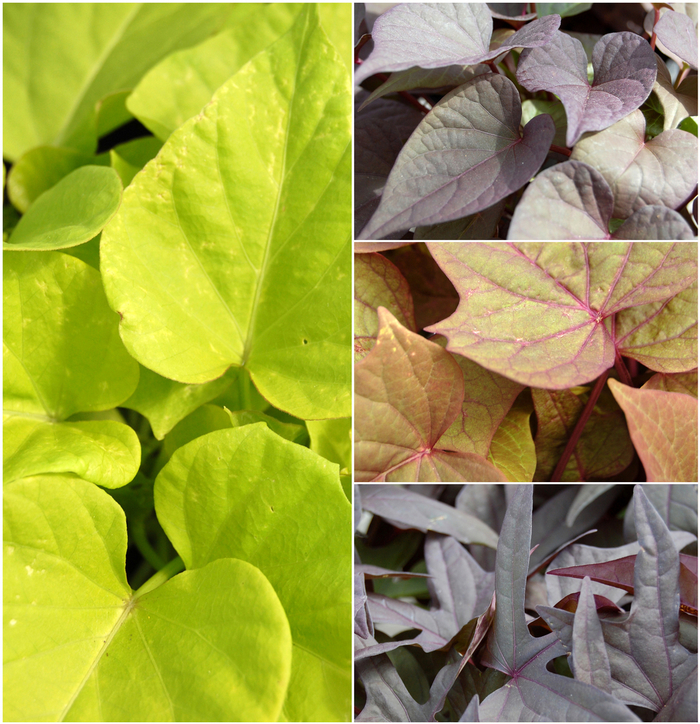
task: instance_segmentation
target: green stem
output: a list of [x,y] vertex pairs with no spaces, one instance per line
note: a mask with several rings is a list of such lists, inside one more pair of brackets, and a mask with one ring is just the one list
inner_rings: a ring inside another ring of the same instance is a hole
[[132,521],[130,532],[134,543],[145,560],[156,570],[162,569],[166,562],[162,559],[151,545],[147,537],[144,521],[139,521]]
[[563,453],[551,477],[550,482],[560,482],[567,464],[581,436],[585,426],[591,415],[603,389],[610,370],[606,370],[596,381],[591,391],[587,402],[574,428]]
[[246,410],[250,409],[251,402],[250,389],[250,384],[251,384],[249,375],[246,370],[242,368],[239,371],[239,376],[238,380],[240,405],[242,410]]
[[180,557],[176,557],[155,574],[138,589],[134,594],[133,598],[136,599],[157,588],[185,568],[183,561]]

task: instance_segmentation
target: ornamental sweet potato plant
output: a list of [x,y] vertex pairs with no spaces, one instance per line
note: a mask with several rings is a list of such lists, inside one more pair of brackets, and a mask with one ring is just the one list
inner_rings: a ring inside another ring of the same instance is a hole
[[361,5],[356,20],[355,239],[454,239],[571,240],[578,239],[696,239],[698,162],[697,115],[697,4],[676,3],[635,4],[567,3],[401,3],[370,19]]
[[651,485],[519,486],[505,485],[357,485],[355,492],[356,555],[354,616],[356,676],[355,721],[570,722],[609,721],[697,721],[697,485]]
[[360,482],[521,482],[568,481],[697,482],[697,242],[612,242],[355,242],[355,481]]
[[4,719],[17,721],[348,721],[351,716],[350,416],[351,412],[351,158],[350,7],[306,5],[20,4],[4,6],[4,156],[7,175],[3,255],[4,345]]

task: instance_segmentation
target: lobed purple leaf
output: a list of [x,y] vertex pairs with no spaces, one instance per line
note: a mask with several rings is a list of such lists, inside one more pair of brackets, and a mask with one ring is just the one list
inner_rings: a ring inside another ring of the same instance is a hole
[[587,61],[584,49],[579,40],[558,31],[546,46],[523,50],[520,59],[516,76],[519,83],[532,92],[543,90],[557,94],[565,106],[567,113],[567,146],[572,147],[584,132],[605,129],[639,107],[650,94],[656,77],[656,62],[653,51],[646,40],[630,32],[614,33],[604,36],[595,46],[592,58],[594,81],[590,86],[587,77]]
[[449,221],[481,211],[523,186],[540,169],[555,133],[552,119],[546,114],[534,117],[520,133],[521,107],[519,94],[513,83],[504,76],[490,74],[479,76],[445,96],[420,123],[401,151],[387,181],[379,207],[358,237],[365,239],[380,239],[399,230]]
[[515,211],[509,229],[508,238],[512,240],[522,240],[627,239],[633,240],[648,239],[693,239],[694,235],[685,220],[675,211],[659,205],[645,206],[635,211],[615,233],[608,231],[615,203],[612,191],[601,172],[578,160],[570,160],[547,169],[539,174],[529,185]]
[[480,721],[640,721],[624,705],[605,692],[591,685],[551,673],[546,667],[547,661],[566,652],[555,632],[539,638],[532,637],[528,631],[524,608],[531,532],[532,486],[518,486],[506,513],[497,548],[496,575],[496,611],[494,627],[489,635],[486,656],[482,663],[505,673],[512,677],[509,683],[488,696],[479,706]]

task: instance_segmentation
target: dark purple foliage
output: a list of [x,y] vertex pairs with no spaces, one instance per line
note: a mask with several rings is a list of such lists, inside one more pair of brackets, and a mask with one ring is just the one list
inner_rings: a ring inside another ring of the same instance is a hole
[[[486,502],[498,534],[493,573],[475,562],[484,548],[472,542],[466,547],[448,534],[426,533],[422,555],[409,522],[414,515],[414,496],[430,501],[428,486],[356,486],[356,502],[367,512],[364,502],[390,488],[393,492],[392,523],[376,513],[367,533],[355,537],[360,559],[380,565],[385,561],[398,569],[418,559],[414,568],[430,574],[420,586],[397,576],[382,587],[382,593],[368,592],[368,618],[375,632],[356,631],[356,721],[697,721],[697,618],[678,603],[684,566],[697,570],[697,486],[635,486],[633,497],[625,486],[572,486],[559,491],[543,486],[534,486],[502,487],[472,486],[436,486],[436,493],[452,503],[432,501],[466,515],[477,516]],[[623,553],[632,563],[633,593],[600,583],[548,575],[564,565],[604,571]],[[531,547],[556,538],[564,544],[544,574],[531,561]],[[598,532],[588,536],[589,545],[576,544],[570,527],[582,514],[595,521]],[[625,540],[613,513],[626,509],[625,519],[634,519],[637,538]],[[386,626],[401,626],[407,633],[385,633]],[[560,586],[568,580],[569,594]],[[412,596],[415,603],[398,599]]]
[[[691,117],[697,114],[697,74],[687,72],[697,66],[697,29],[689,17],[673,10],[651,15],[647,38],[627,31],[592,36],[585,25],[584,46],[575,33],[560,31],[560,15],[536,18],[512,5],[491,9],[484,3],[403,3],[378,16],[372,29],[373,46],[359,47],[355,83],[362,86],[356,108],[356,138],[360,139],[355,161],[355,238],[362,239],[694,239],[697,225],[692,209],[697,187],[697,123]],[[684,65],[673,80],[660,53],[669,53]],[[586,8],[562,7],[561,12],[572,16]],[[567,166],[569,157],[586,168]],[[375,129],[368,144],[367,127]],[[494,21],[511,28],[493,28]]]

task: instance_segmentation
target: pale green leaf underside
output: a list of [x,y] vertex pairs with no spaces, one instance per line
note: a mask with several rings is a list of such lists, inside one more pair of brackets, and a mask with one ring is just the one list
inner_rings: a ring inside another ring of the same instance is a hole
[[145,167],[125,193],[122,207],[102,236],[102,272],[110,305],[122,315],[120,332],[128,349],[144,365],[166,377],[187,383],[203,383],[219,377],[232,365],[246,365],[257,388],[274,405],[306,420],[350,415],[350,97],[348,72],[319,25],[315,6],[308,5],[288,33],[248,63],[222,87],[201,113],[173,133],[157,158]]
[[338,467],[305,448],[286,441],[268,429],[263,422],[238,428],[217,431],[196,439],[177,450],[157,478],[155,486],[156,512],[165,530],[188,567],[204,565],[221,557],[235,557],[252,563],[264,573],[275,588],[289,620],[293,638],[292,676],[282,716],[288,721],[333,721],[350,719],[351,684],[350,677],[351,563],[348,534],[350,527],[350,505],[339,484]]
[[279,716],[289,677],[292,642],[285,614],[270,584],[256,568],[240,560],[224,559],[196,571],[187,571],[141,597],[133,597],[124,575],[127,535],[124,515],[118,505],[95,486],[54,476],[21,481],[8,486],[5,493],[4,622],[4,718],[15,721],[273,721]]

